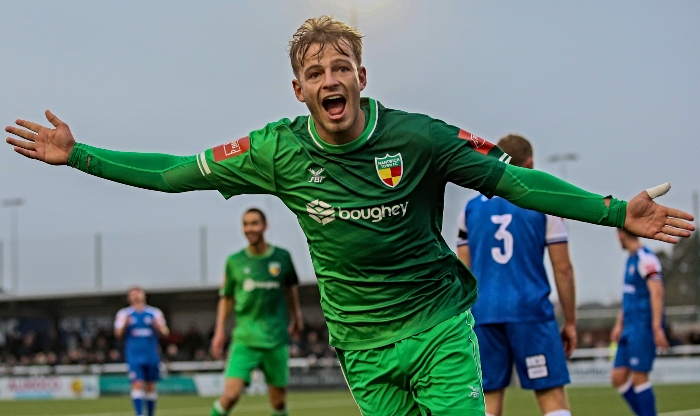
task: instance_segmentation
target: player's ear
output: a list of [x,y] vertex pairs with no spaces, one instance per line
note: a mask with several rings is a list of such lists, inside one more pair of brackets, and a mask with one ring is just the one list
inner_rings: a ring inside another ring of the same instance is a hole
[[367,84],[366,69],[363,65],[358,68],[358,78],[360,86],[360,91],[362,91],[366,88]]
[[525,162],[524,161],[523,167],[530,169],[533,169],[534,167],[534,162],[533,157],[528,157]]
[[296,97],[298,101],[302,102],[306,102],[303,96],[302,87],[300,83],[297,78],[296,78],[292,80],[292,84],[294,91]]

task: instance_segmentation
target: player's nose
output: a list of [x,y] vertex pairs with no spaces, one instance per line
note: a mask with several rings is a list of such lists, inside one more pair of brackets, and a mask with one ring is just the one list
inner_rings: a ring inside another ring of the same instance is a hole
[[324,76],[323,88],[327,89],[331,89],[334,88],[339,85],[339,82],[334,72],[331,68],[327,68],[325,71]]

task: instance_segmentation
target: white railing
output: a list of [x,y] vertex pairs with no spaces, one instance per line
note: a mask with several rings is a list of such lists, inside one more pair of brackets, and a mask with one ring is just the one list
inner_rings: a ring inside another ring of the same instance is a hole
[[[44,365],[16,366],[8,368],[0,368],[0,375],[15,376],[63,375],[78,374],[126,374],[126,364],[121,363],[113,364],[71,365],[60,365],[52,366]],[[174,373],[216,372],[224,370],[225,361],[188,361],[163,363],[163,372]],[[306,369],[339,367],[339,361],[335,358],[308,359],[304,358],[291,358],[288,365],[293,369]],[[570,359],[574,361],[597,360],[609,360],[613,353],[608,347],[600,348],[576,349]],[[659,351],[659,357],[679,357],[700,356],[700,345],[682,345],[672,347],[665,351]]]
[[[608,359],[614,352],[608,347],[598,348],[576,349],[571,357],[572,360],[593,359]],[[672,347],[665,351],[658,351],[659,356],[680,357],[700,355],[700,345],[680,345]]]

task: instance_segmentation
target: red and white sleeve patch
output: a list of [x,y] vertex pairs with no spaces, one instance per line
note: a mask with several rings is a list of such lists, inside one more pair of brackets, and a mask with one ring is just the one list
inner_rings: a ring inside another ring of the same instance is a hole
[[247,136],[231,142],[217,146],[212,149],[213,153],[214,161],[219,162],[226,159],[237,156],[244,153],[248,151],[250,147],[249,137]]
[[654,280],[660,279],[660,274],[658,268],[653,264],[647,264],[645,267],[645,272],[644,274],[645,278],[649,279]]
[[458,136],[461,139],[470,141],[472,146],[476,151],[485,155],[494,147],[494,144],[482,138],[464,130],[460,128]]

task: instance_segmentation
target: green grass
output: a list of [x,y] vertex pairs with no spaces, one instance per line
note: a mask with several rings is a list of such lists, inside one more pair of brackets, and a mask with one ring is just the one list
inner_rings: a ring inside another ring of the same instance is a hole
[[[96,400],[13,401],[0,401],[0,413],[4,416],[42,416],[47,415],[66,416],[70,415],[95,416],[133,416],[128,397],[104,397]],[[360,414],[348,391],[318,391],[314,392],[290,392],[289,403],[290,414],[296,416],[356,416]],[[627,407],[614,389],[606,387],[593,387],[589,388],[572,388],[568,390],[573,413],[578,416],[597,415],[630,415]],[[659,413],[674,412],[672,416],[700,416],[700,385],[673,385],[655,386]],[[193,396],[160,396],[158,403],[158,416],[207,416],[214,398],[205,398]],[[506,395],[505,415],[530,416],[540,415],[533,394],[528,391],[509,389]],[[269,416],[270,412],[266,396],[248,396],[243,398],[231,415]],[[696,410],[690,412],[674,413],[687,410]]]

